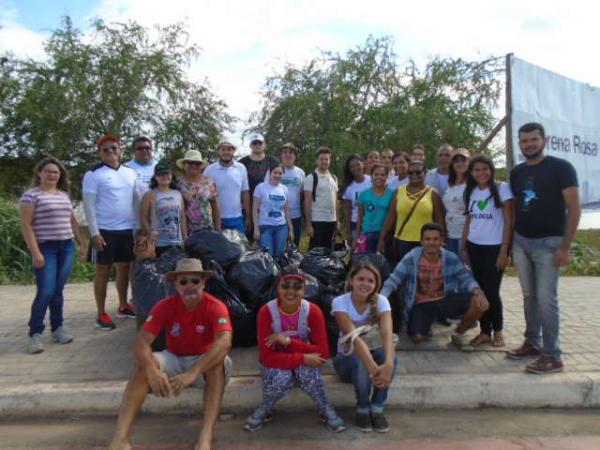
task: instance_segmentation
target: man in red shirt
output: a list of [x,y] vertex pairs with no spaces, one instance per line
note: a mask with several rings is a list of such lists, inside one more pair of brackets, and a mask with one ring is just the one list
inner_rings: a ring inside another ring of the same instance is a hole
[[[193,384],[204,388],[203,415],[203,425],[195,449],[210,450],[213,432],[222,401],[223,393],[231,372],[231,361],[227,355],[231,347],[232,337],[232,328],[227,307],[220,301],[203,290],[205,282],[215,273],[203,270],[200,260],[187,258],[178,261],[175,271],[168,272],[165,277],[175,285],[177,294],[162,300],[154,306],[135,341],[134,350],[136,365],[134,372],[127,385],[119,412],[117,428],[110,446],[111,450],[132,449],[129,439],[130,429],[148,393],[151,392],[160,397],[179,396],[184,388]],[[152,353],[151,344],[164,328],[167,335],[167,350]]]

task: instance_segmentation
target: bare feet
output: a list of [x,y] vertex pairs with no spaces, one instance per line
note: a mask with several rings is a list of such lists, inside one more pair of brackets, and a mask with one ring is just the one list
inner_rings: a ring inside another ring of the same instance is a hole
[[109,449],[110,450],[132,450],[133,448],[130,442],[126,439],[120,440],[115,438],[111,443]]

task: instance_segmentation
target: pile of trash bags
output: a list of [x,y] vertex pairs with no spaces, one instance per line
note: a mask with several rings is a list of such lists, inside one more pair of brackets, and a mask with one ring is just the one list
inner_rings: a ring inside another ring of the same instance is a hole
[[[326,317],[332,349],[335,345],[339,331],[331,312],[331,301],[345,291],[345,281],[348,269],[343,260],[347,255],[347,251],[334,251],[324,248],[315,248],[303,256],[294,244],[290,244],[283,255],[274,259],[268,252],[261,250],[249,251],[249,244],[245,236],[234,230],[227,230],[222,233],[211,231],[201,231],[193,234],[185,241],[184,248],[172,248],[155,259],[138,260],[135,264],[133,290],[135,307],[139,316],[138,325],[142,324],[154,305],[163,298],[175,294],[175,289],[165,278],[166,273],[173,270],[180,258],[193,257],[201,260],[205,269],[214,271],[217,275],[206,282],[205,291],[219,299],[228,307],[233,327],[233,346],[244,347],[255,345],[257,333],[256,320],[258,309],[277,296],[276,281],[279,274],[289,266],[299,267],[306,273],[307,283],[305,298],[319,306]],[[353,255],[351,264],[366,258],[387,275],[389,271],[385,258],[378,254]]]

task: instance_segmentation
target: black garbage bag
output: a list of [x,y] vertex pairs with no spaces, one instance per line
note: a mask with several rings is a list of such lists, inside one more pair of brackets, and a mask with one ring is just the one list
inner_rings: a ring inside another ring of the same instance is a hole
[[244,252],[243,248],[237,243],[231,241],[222,234],[212,231],[207,230],[196,232],[186,239],[184,246],[186,253],[192,257],[201,259],[205,263],[212,259],[216,261],[220,266],[226,269],[239,261]]
[[250,308],[255,311],[262,305],[272,299],[277,276],[279,275],[280,271],[272,256],[267,252],[261,250],[250,252],[243,256],[242,260],[231,267],[226,277],[227,283],[238,291],[243,302]]
[[177,247],[173,246],[163,253],[156,261],[156,267],[159,273],[166,273],[175,270],[177,262],[181,259],[188,257],[185,251],[182,247]]
[[346,271],[343,261],[333,253],[330,249],[322,247],[318,247],[310,250],[304,257],[299,267],[305,272],[314,276],[321,282],[327,284],[337,283],[344,280]]
[[209,293],[224,303],[228,308],[233,329],[233,346],[238,347],[248,347],[256,344],[257,334],[256,313],[250,309],[241,301],[237,292],[225,282],[223,269],[213,259],[206,263],[206,270],[212,270],[217,274],[206,282],[205,291]]
[[136,314],[141,313],[147,317],[153,306],[160,300],[176,293],[174,286],[167,280],[165,274],[158,271],[156,262],[150,259],[146,260],[139,260],[135,262],[134,273],[133,295]]
[[296,245],[292,242],[288,242],[285,252],[281,255],[275,258],[276,262],[282,270],[292,266],[299,267],[303,259],[303,256],[298,249]]
[[349,269],[356,264],[363,261],[369,262],[375,266],[379,270],[381,277],[382,282],[386,280],[389,276],[391,271],[390,265],[385,256],[381,253],[354,253],[351,258],[349,267],[347,268]]
[[233,229],[225,229],[220,233],[224,236],[231,242],[237,244],[242,250],[242,254],[245,254],[247,252],[250,245],[248,240],[246,236],[237,230]]
[[309,274],[305,274],[306,278],[306,286],[304,298],[309,301],[313,303],[318,303],[319,299],[319,284],[316,278]]

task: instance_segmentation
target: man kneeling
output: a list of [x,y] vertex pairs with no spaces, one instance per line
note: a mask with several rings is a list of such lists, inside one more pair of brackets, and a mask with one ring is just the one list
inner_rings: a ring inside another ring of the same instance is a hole
[[[231,371],[231,361],[227,355],[231,347],[232,328],[227,307],[216,298],[203,291],[205,281],[215,273],[203,270],[202,263],[196,259],[182,259],[177,263],[176,270],[166,274],[167,279],[175,284],[177,294],[162,300],[154,306],[134,344],[136,367],[127,385],[119,412],[117,428],[110,447],[111,450],[132,449],[129,439],[131,426],[149,392],[160,397],[179,396],[184,388],[191,385],[204,386],[203,407],[203,424],[195,450],[210,450],[213,432],[221,404],[224,390]],[[167,350],[152,353],[151,344],[164,328],[167,335]]]
[[380,294],[387,297],[402,284],[406,283],[406,307],[405,312],[408,322],[407,332],[414,343],[420,343],[430,335],[432,325],[439,317],[464,317],[452,336],[452,342],[460,348],[466,343],[464,334],[483,314],[489,307],[488,301],[469,271],[455,254],[442,248],[442,229],[438,224],[430,223],[423,226],[421,232],[421,246],[414,249],[404,256],[384,284]]

